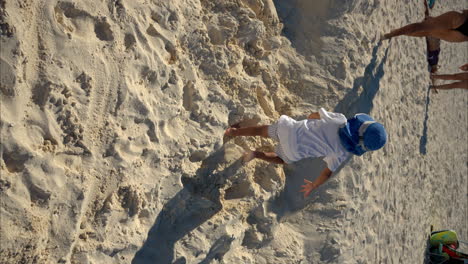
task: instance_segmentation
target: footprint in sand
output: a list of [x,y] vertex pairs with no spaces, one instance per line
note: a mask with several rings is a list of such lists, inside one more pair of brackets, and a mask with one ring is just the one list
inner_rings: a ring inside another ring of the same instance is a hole
[[128,33],[126,33],[124,39],[124,43],[126,50],[128,50],[132,48],[133,48],[136,43],[136,39],[135,38],[132,34]]
[[114,35],[110,25],[107,21],[105,17],[95,17],[86,11],[76,8],[74,3],[66,2],[60,2],[54,7],[55,18],[60,27],[69,37],[73,36],[78,37],[85,39],[90,39],[90,32],[94,32],[95,36],[102,41],[114,41]]
[[166,57],[166,61],[170,64],[174,64],[178,59],[177,51],[176,46],[172,43],[175,41],[172,41],[162,33],[163,31],[161,28],[160,30],[156,29],[160,26],[155,27],[154,25],[149,25],[149,26],[146,31],[147,34],[155,38],[161,39],[162,40],[164,44],[164,48],[168,54],[169,55],[164,57]]
[[16,76],[13,69],[9,63],[2,59],[0,59],[0,90],[3,95],[12,97],[16,95],[18,93],[17,92],[14,87],[15,87],[16,81]]

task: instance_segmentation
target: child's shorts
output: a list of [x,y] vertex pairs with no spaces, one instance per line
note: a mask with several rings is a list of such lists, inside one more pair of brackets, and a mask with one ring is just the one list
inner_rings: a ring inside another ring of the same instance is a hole
[[277,132],[278,126],[277,122],[274,123],[268,126],[268,136],[278,142],[278,143],[275,147],[275,153],[286,163],[293,163],[285,155],[280,143],[279,137]]

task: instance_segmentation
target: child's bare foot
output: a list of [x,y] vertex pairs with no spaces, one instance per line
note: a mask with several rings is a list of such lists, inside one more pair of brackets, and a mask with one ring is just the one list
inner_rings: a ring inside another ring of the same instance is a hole
[[224,133],[225,136],[234,136],[234,132],[238,129],[231,127],[230,127],[226,129]]
[[225,131],[224,135],[227,136],[234,136],[233,132],[237,130],[239,127],[240,129],[240,122],[239,122],[237,123],[236,123],[232,125],[228,128]]
[[254,151],[249,150],[249,151],[244,152],[243,157],[243,161],[244,163],[248,163],[250,161],[255,158],[255,156]]

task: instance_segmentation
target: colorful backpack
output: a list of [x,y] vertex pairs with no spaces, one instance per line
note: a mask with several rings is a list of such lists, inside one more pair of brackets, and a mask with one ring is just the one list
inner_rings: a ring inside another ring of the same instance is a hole
[[457,263],[461,264],[468,263],[468,255],[458,250],[460,246],[460,243],[468,244],[468,243],[459,240],[455,231],[451,230],[443,230],[431,232],[431,234],[429,237],[429,247],[427,252],[429,257],[429,263],[434,264],[448,264]]

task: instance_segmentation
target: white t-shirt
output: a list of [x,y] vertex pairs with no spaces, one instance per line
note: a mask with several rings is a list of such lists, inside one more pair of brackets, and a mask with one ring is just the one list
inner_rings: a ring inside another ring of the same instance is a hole
[[331,171],[335,171],[340,165],[344,161],[352,155],[341,144],[338,133],[338,129],[346,123],[347,119],[343,114],[328,112],[322,108],[319,111],[320,119],[309,119],[297,121],[287,116],[283,115],[279,118],[277,131],[280,143],[284,153],[290,161],[297,161],[305,158],[316,157],[324,157],[324,160]]

